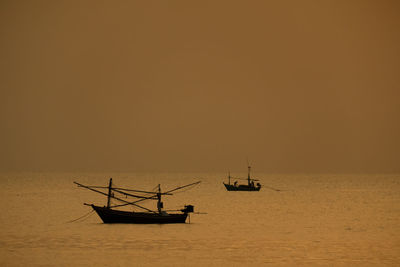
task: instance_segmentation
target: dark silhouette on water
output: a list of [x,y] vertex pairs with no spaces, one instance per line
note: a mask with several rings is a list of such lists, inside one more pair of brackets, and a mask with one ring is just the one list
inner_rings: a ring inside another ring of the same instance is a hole
[[236,179],[247,180],[248,183],[246,184],[237,184],[237,182],[236,180],[232,186],[231,181],[231,177],[229,172],[228,177],[228,184],[227,184],[223,182],[223,183],[225,187],[228,191],[258,191],[261,189],[261,185],[260,183],[254,184],[255,181],[259,181],[258,179],[254,179],[250,178],[250,174],[251,166],[248,165],[248,175],[247,179],[245,178],[234,178]]
[[[199,184],[200,181],[183,186],[181,186],[166,192],[161,192],[161,187],[159,184],[157,192],[112,187],[112,178],[110,178],[109,185],[108,187],[100,186],[88,186],[75,182],[73,182],[79,186],[107,196],[107,206],[97,206],[93,204],[84,204],[92,207],[95,212],[97,213],[104,223],[124,223],[149,224],[185,223],[188,214],[194,212],[194,205],[185,205],[183,209],[177,210],[172,210],[176,212],[180,210],[180,213],[169,213],[163,210],[163,203],[161,200],[161,195],[172,195],[171,192],[191,186]],[[147,200],[157,200],[157,210],[155,211],[142,206],[136,203],[138,203]],[[128,206],[126,205],[131,205],[146,211],[145,212],[127,211],[113,209],[117,207]],[[134,201],[128,201],[115,196],[115,193],[120,194],[128,198],[128,197],[138,199]],[[111,198],[123,203],[117,205],[111,206]],[[105,193],[96,189],[108,189],[108,193]]]

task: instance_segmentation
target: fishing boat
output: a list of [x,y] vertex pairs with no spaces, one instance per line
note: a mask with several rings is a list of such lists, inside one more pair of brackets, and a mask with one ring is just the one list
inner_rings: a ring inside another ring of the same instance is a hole
[[[228,191],[258,191],[261,189],[261,185],[260,183],[254,184],[255,181],[260,181],[257,179],[252,179],[250,176],[251,166],[248,165],[248,177],[246,178],[239,178],[231,177],[229,172],[228,177],[228,183],[223,182],[223,183],[225,187]],[[238,184],[237,181],[235,181],[232,185],[231,182],[231,178],[233,178],[236,180],[243,180],[247,180],[247,184]]]
[[[163,202],[161,201],[161,197],[167,195],[172,195],[172,192],[185,188],[199,184],[201,181],[178,187],[163,193],[159,184],[157,191],[148,191],[129,189],[117,187],[113,187],[112,178],[110,178],[108,186],[89,186],[74,182],[78,187],[82,187],[103,195],[107,196],[107,206],[96,206],[98,205],[84,203],[84,205],[91,206],[104,223],[119,223],[142,224],[160,224],[181,223],[185,223],[189,213],[194,213],[194,205],[185,205],[181,210],[163,210]],[[157,210],[152,210],[137,204],[147,200],[153,200],[157,201]],[[127,206],[129,205],[140,209],[143,211],[129,211],[114,209],[120,207]],[[117,200],[119,204],[115,205],[111,205],[111,200]],[[107,193],[99,190],[106,189]],[[168,213],[172,211],[175,213]],[[126,199],[120,198],[125,197]]]

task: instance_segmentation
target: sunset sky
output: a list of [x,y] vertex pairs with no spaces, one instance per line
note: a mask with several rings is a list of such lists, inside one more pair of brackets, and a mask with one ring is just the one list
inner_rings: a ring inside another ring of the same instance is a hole
[[252,163],[255,172],[285,173],[298,172],[307,173],[400,172],[400,1],[394,1],[84,1],[12,1],[2,0],[0,7],[0,171],[162,171],[183,172],[246,171],[246,157]]

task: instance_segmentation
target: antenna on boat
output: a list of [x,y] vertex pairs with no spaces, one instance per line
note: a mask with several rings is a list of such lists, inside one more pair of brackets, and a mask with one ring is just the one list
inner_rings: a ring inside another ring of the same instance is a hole
[[228,171],[228,183],[230,186],[230,180],[231,176],[230,175],[230,171]]

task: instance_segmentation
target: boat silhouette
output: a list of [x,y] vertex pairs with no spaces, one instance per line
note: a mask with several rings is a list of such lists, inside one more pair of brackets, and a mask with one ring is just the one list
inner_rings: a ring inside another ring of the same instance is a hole
[[[261,189],[261,185],[260,183],[254,184],[255,181],[260,181],[257,179],[252,179],[250,176],[251,167],[252,166],[248,165],[248,177],[246,178],[239,178],[231,177],[229,172],[228,177],[228,183],[223,182],[223,183],[225,187],[228,191],[258,191]],[[238,184],[237,181],[235,181],[232,185],[231,182],[231,178],[233,178],[236,180],[243,180],[247,180],[247,184]]]
[[[112,184],[112,178],[110,178],[108,187],[100,186],[89,186],[74,182],[78,187],[82,187],[103,195],[107,196],[107,206],[102,207],[97,205],[84,203],[84,205],[91,206],[104,223],[120,223],[143,224],[160,224],[181,223],[185,223],[188,214],[194,212],[194,205],[185,205],[181,210],[163,210],[163,203],[160,198],[164,195],[172,195],[172,192],[191,186],[198,185],[201,181],[196,182],[173,189],[166,192],[161,192],[161,186],[158,185],[158,191],[147,191],[114,187]],[[157,201],[157,210],[152,210],[137,204],[146,200],[153,200]],[[114,209],[118,207],[127,206],[130,205],[146,211],[129,211]],[[117,200],[120,204],[111,206],[111,199]],[[115,195],[119,194],[127,198],[125,200]],[[103,192],[98,189],[107,189],[108,193]],[[169,211],[173,211],[176,213],[169,213]],[[137,199],[133,201],[132,199]]]

